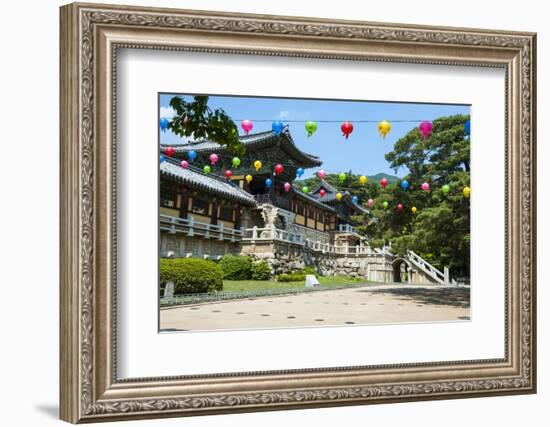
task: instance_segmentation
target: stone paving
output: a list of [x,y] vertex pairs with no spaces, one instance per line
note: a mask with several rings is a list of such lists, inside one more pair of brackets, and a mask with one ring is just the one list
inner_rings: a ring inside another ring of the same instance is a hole
[[161,332],[233,329],[258,329],[321,326],[362,325],[368,324],[449,321],[470,321],[470,288],[456,288],[432,286],[394,284],[359,288],[319,291],[301,294],[272,297],[264,297],[161,308],[160,313]]

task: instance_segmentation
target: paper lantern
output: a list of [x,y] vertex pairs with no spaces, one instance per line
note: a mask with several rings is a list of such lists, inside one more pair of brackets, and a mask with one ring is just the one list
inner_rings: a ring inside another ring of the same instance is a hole
[[375,202],[374,201],[372,198],[369,198],[367,202],[368,206],[371,207],[373,206]]
[[230,170],[226,170],[225,173],[226,178],[229,180],[231,180],[232,176],[232,171]]
[[309,188],[307,186],[303,186],[302,188],[302,192],[306,194],[309,193]]
[[470,120],[467,120],[464,125],[464,131],[465,135],[469,136],[470,134]]
[[380,184],[383,189],[385,189],[386,188],[388,184],[388,180],[386,178],[382,178],[380,181]]
[[253,177],[249,174],[245,176],[245,179],[248,184],[250,184],[250,183],[253,179]]
[[361,177],[360,175],[359,181],[361,185],[366,185],[368,181],[368,178],[366,176],[362,175]]
[[384,201],[383,204],[384,209],[387,209],[389,205],[387,201]]
[[316,122],[312,121],[308,121],[305,123],[305,127],[307,134],[308,138],[312,136],[315,131],[317,130],[317,126]]
[[326,176],[326,172],[323,170],[321,170],[317,172],[318,177],[322,180],[324,180]]
[[430,190],[430,186],[429,183],[425,182],[421,184],[421,189],[426,192],[428,192]]
[[167,128],[168,130],[169,120],[166,118],[160,118],[159,124],[162,132],[166,132]]
[[463,194],[465,198],[469,198],[471,193],[471,191],[470,187],[466,186],[463,190]]
[[416,214],[417,210],[417,209],[414,205],[411,209],[411,212],[414,214],[412,215]]
[[252,121],[248,120],[243,120],[241,124],[241,126],[244,131],[247,136],[252,129],[253,129],[253,125]]
[[161,163],[162,163],[166,161],[165,157],[162,155],[161,154],[159,158],[160,162]]
[[335,194],[337,195],[335,196],[338,201],[340,201],[343,197],[342,193],[339,192]]
[[289,182],[285,182],[283,186],[285,191],[285,192],[289,192],[291,189],[291,184]]
[[234,157],[232,160],[232,164],[234,168],[238,168],[240,166],[241,162],[240,158],[238,157]]
[[265,181],[265,184],[266,188],[270,188],[272,185],[272,180],[269,178],[268,177]]
[[431,135],[433,129],[432,124],[430,121],[423,121],[419,126],[419,130],[423,138],[426,139]]
[[450,186],[446,184],[444,185],[443,185],[441,189],[444,194],[446,195],[450,190]]
[[191,149],[188,153],[188,158],[190,161],[194,161],[196,159],[197,155],[196,151],[192,150]]
[[348,139],[349,135],[353,132],[353,125],[351,122],[347,121],[341,124],[341,130],[346,139]]
[[211,171],[211,167],[209,165],[205,165],[203,168],[203,172],[206,174],[209,174]]
[[296,172],[297,177],[301,177],[304,173],[305,172],[304,168],[301,168],[301,167],[297,169]]
[[339,178],[340,183],[344,183],[344,181],[345,181],[347,177],[346,173],[343,173],[343,172],[338,175],[338,180]]
[[403,180],[401,183],[401,188],[406,191],[409,186],[409,184],[407,180]]
[[262,162],[258,160],[257,160],[255,161],[254,161],[253,165],[257,172],[258,170],[259,172],[259,168],[260,170],[262,166]]
[[391,126],[390,122],[386,121],[382,121],[378,123],[378,131],[381,136],[385,139],[387,135],[390,131],[391,130]]
[[186,160],[182,160],[180,163],[180,166],[185,169],[188,169],[189,165],[189,164]]
[[352,198],[352,202],[355,204],[358,204],[359,200],[358,196],[354,195]]
[[170,157],[175,153],[175,148],[173,147],[167,147],[165,150],[165,154]]
[[276,135],[280,135],[282,132],[284,128],[284,124],[280,121],[274,121],[272,124],[272,130]]
[[399,212],[403,211],[404,206],[403,205],[402,203],[398,203],[396,207],[397,211]]
[[320,197],[324,197],[326,195],[326,191],[323,189],[322,189],[319,191]]
[[209,159],[212,166],[216,165],[217,161],[218,163],[219,158],[217,154],[214,153],[209,156]]
[[284,169],[283,165],[279,164],[278,163],[275,167],[275,173],[278,175],[282,174],[284,170]]

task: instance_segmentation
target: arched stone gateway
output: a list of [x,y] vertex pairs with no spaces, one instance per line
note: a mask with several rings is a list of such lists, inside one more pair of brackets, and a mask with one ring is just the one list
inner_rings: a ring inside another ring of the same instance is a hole
[[413,270],[411,265],[409,261],[403,258],[399,257],[392,261],[393,278],[393,282],[400,283],[406,282],[407,283],[411,283],[412,276]]

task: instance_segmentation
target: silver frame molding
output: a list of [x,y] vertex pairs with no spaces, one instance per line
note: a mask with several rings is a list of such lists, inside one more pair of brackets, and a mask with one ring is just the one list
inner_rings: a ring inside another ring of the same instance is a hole
[[[60,133],[61,137],[60,268],[60,349],[61,418],[72,423],[270,410],[528,393],[536,392],[536,124],[535,107],[536,34],[530,33],[346,21],[90,4],[73,4],[61,7],[61,30]],[[506,70],[506,161],[505,279],[505,355],[504,359],[373,366],[342,367],[159,378],[117,379],[116,371],[116,57],[118,48],[154,49],[330,59],[498,67]]]

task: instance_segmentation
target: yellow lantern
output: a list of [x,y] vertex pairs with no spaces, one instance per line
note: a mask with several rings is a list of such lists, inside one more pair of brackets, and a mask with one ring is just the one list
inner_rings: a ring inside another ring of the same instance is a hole
[[254,166],[256,170],[256,171],[260,171],[259,170],[262,166],[262,162],[258,160],[256,160],[253,165],[254,165]]
[[463,192],[463,194],[465,198],[469,198],[470,196],[471,191],[470,187],[464,187]]
[[341,200],[343,196],[342,193],[338,192],[336,195],[336,199],[339,201]]
[[253,179],[253,177],[252,176],[248,174],[248,175],[245,176],[245,178],[248,184],[250,184],[250,183]]
[[415,214],[416,214],[417,210],[417,209],[414,205],[411,209],[412,213]]
[[385,139],[386,135],[390,132],[391,128],[391,126],[390,122],[386,121],[382,121],[378,123],[378,130],[381,136]]
[[368,181],[367,177],[363,175],[361,176],[360,176],[359,180],[362,185],[366,185],[366,184]]

